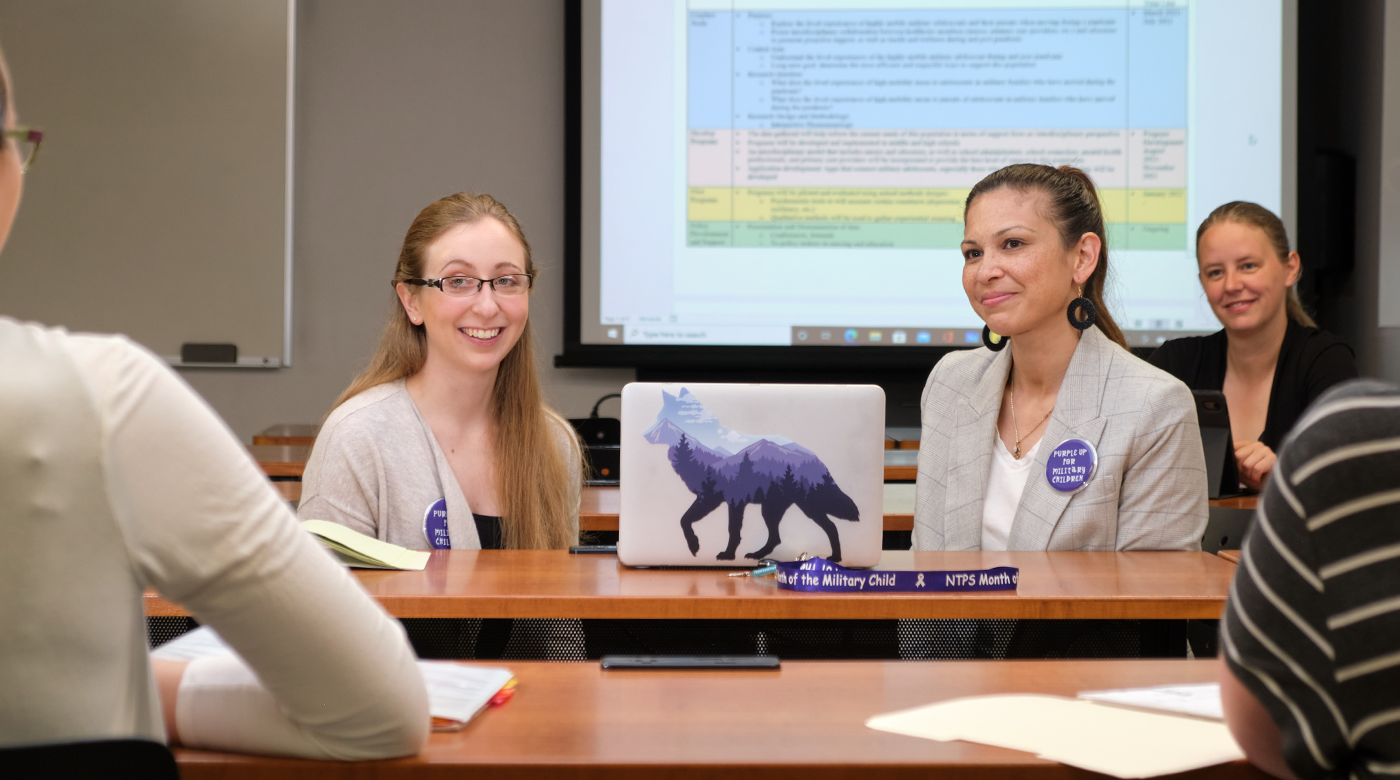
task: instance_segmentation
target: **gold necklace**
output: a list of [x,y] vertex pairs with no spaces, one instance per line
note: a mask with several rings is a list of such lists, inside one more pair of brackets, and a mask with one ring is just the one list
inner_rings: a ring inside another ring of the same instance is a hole
[[[1018,460],[1022,458],[1020,443],[1023,437],[1019,435],[1014,404],[1014,382],[1009,382],[1008,392],[1013,420],[1013,433],[1015,440],[1013,455],[1013,459]],[[1029,430],[1027,436],[1047,421],[1054,408],[1054,403],[1041,420]]]

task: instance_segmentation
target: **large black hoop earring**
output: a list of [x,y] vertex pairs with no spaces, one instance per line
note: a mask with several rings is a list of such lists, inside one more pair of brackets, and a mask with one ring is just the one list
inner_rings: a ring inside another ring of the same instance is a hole
[[[1067,310],[1067,316],[1070,324],[1075,328],[1082,331],[1086,330],[1094,325],[1097,319],[1097,309],[1091,300],[1081,296],[1071,301]],[[1083,320],[1076,313],[1076,308],[1083,308]]]
[[989,349],[995,352],[1001,351],[1009,342],[1009,338],[991,332],[988,326],[984,325],[982,332],[982,343]]

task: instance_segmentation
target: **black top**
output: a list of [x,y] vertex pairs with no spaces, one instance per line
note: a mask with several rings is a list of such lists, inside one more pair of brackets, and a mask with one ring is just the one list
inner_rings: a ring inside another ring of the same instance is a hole
[[[1263,705],[1281,732],[1283,757],[1296,776],[1304,780],[1394,778],[1400,762],[1400,564],[1400,503],[1392,496],[1400,466],[1400,451],[1394,444],[1400,436],[1400,389],[1376,381],[1351,382],[1325,395],[1313,409],[1312,423],[1296,431],[1279,456],[1242,550],[1242,558],[1220,628],[1224,654],[1234,675]],[[1358,507],[1361,496],[1379,499]]]
[[[1276,364],[1265,424],[1259,441],[1277,453],[1280,444],[1310,403],[1332,386],[1358,376],[1353,352],[1347,344],[1332,334],[1297,323],[1290,319]],[[1193,390],[1222,390],[1227,366],[1228,339],[1225,330],[1207,336],[1178,338],[1164,343],[1148,358],[1151,364],[1172,374]]]
[[484,515],[472,513],[477,530],[482,550],[498,550],[503,548],[501,521],[501,517]]

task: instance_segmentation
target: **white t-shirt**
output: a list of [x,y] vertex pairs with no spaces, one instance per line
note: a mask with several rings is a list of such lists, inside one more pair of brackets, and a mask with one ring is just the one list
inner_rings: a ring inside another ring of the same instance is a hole
[[206,404],[154,356],[121,337],[76,335],[0,318],[0,546],[6,557],[0,579],[0,747],[119,738],[166,739],[148,652],[142,592],[150,586],[217,630],[249,665],[225,657],[193,661],[184,674],[176,700],[176,720],[184,744],[192,747],[322,758],[367,759],[410,754],[419,749],[430,731],[426,691],[403,631],[300,526],[243,447]]
[[1040,440],[1018,461],[1006,448],[994,429],[992,445],[993,452],[984,502],[981,542],[981,549],[985,551],[1004,551],[1008,549],[1008,541],[1013,521],[1039,448]]

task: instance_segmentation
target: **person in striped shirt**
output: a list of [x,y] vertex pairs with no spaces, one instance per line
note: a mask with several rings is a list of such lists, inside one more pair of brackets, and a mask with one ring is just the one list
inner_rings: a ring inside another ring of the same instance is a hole
[[1228,725],[1250,760],[1263,770],[1282,778],[1400,778],[1400,386],[1358,379],[1329,390],[1307,411],[1286,440],[1245,543],[1222,623],[1222,700]]

